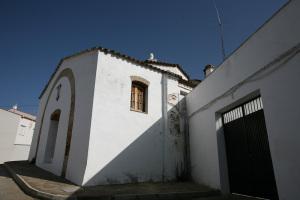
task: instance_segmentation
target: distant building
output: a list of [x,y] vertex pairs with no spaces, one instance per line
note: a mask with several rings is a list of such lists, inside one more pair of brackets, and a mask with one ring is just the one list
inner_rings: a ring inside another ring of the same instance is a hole
[[18,110],[14,106],[14,109],[6,110],[0,109],[0,164],[7,161],[20,160],[27,160],[28,158],[31,143],[35,125],[35,117],[27,113],[22,112]]

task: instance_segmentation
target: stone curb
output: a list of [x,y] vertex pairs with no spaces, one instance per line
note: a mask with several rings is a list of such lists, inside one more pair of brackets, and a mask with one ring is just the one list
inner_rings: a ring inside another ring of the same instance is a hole
[[143,199],[147,200],[147,199],[151,200],[155,199],[160,200],[178,200],[192,198],[209,197],[221,195],[220,191],[216,190],[206,191],[200,192],[196,191],[192,192],[179,192],[167,193],[133,194],[128,194],[106,195],[96,195],[98,196],[80,194],[77,196],[72,196],[53,194],[38,190],[27,183],[20,175],[16,174],[14,170],[7,163],[3,163],[5,167],[14,180],[25,193],[33,197],[41,199],[54,200],[82,200],[87,199],[110,200],[139,200]]
[[53,200],[59,200],[72,199],[74,198],[64,195],[58,195],[40,191],[34,188],[25,181],[24,180],[22,177],[15,173],[15,171],[6,163],[4,163],[4,166],[7,170],[14,180],[25,193],[33,197],[37,198]]

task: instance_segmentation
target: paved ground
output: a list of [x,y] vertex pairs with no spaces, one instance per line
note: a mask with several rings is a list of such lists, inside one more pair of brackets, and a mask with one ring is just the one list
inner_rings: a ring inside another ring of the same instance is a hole
[[217,197],[211,197],[195,198],[191,200],[263,200],[260,198],[261,199],[248,197],[237,195],[227,195],[229,196]]
[[[113,194],[120,199],[127,199],[128,194],[132,194],[143,195],[141,196],[136,196],[137,199],[144,199],[145,196],[147,200],[162,199],[155,195],[147,195],[150,194],[158,194],[184,192],[201,192],[212,191],[210,188],[192,183],[157,183],[130,184],[107,186],[97,186],[84,188],[80,188],[65,180],[50,173],[31,165],[26,162],[11,162],[9,169],[14,168],[14,172],[18,172],[17,174],[29,184],[30,186],[48,193],[54,192],[61,195],[74,194],[81,199],[99,199],[99,197],[106,197],[100,199],[111,199],[109,197]],[[6,168],[2,165],[0,165],[0,200],[31,200],[35,199],[25,194],[18,186],[10,176]],[[160,196],[163,197],[168,197],[168,199],[193,200],[258,200],[253,198],[238,196],[232,196],[221,197],[214,193],[214,197],[192,198],[192,196],[188,195],[181,196],[177,194],[172,196]],[[90,195],[85,196],[86,192]]]
[[215,196],[220,194],[219,192],[208,187],[190,182],[179,182],[157,183],[139,183],[115,185],[85,187],[79,187],[60,177],[53,174],[25,161],[14,161],[5,163],[5,165],[13,176],[22,186],[22,188],[31,193],[38,194],[38,197],[43,197],[61,199],[65,199],[75,196],[84,199],[112,198],[140,198],[144,199],[147,197],[148,199],[153,197],[166,198],[180,197],[181,199],[184,197],[200,197]]
[[8,174],[3,165],[0,165],[0,199],[3,200],[33,200],[33,198],[25,194],[16,184]]

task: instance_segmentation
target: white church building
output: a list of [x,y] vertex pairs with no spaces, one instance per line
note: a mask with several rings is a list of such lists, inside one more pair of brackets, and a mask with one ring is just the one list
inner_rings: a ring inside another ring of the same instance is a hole
[[62,59],[41,95],[36,129],[30,160],[35,160],[36,165],[57,175],[62,176],[79,185],[113,184],[152,181],[169,181],[187,177],[187,165],[188,161],[186,145],[187,135],[186,107],[182,98],[191,91],[197,81],[190,81],[188,76],[179,65],[155,61],[152,53],[149,60],[141,61],[105,48],[96,47]]
[[123,183],[176,181],[188,179],[218,189],[224,193],[235,193],[271,199],[300,200],[300,134],[299,130],[300,110],[300,65],[300,1],[292,0],[287,3],[219,65],[215,70],[210,64],[205,68],[206,78],[198,84],[191,80],[179,65],[159,62],[152,55],[149,60],[141,61],[114,51],[99,47],[90,49],[62,59],[45,88],[40,96],[40,104],[36,127],[31,148],[29,159],[40,167],[80,185],[118,184]]

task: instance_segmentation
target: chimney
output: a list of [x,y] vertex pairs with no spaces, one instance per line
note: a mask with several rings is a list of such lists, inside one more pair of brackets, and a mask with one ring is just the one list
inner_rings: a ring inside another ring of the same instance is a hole
[[215,69],[215,67],[213,65],[209,64],[207,65],[206,65],[203,71],[204,71],[204,74],[205,78],[209,76]]

